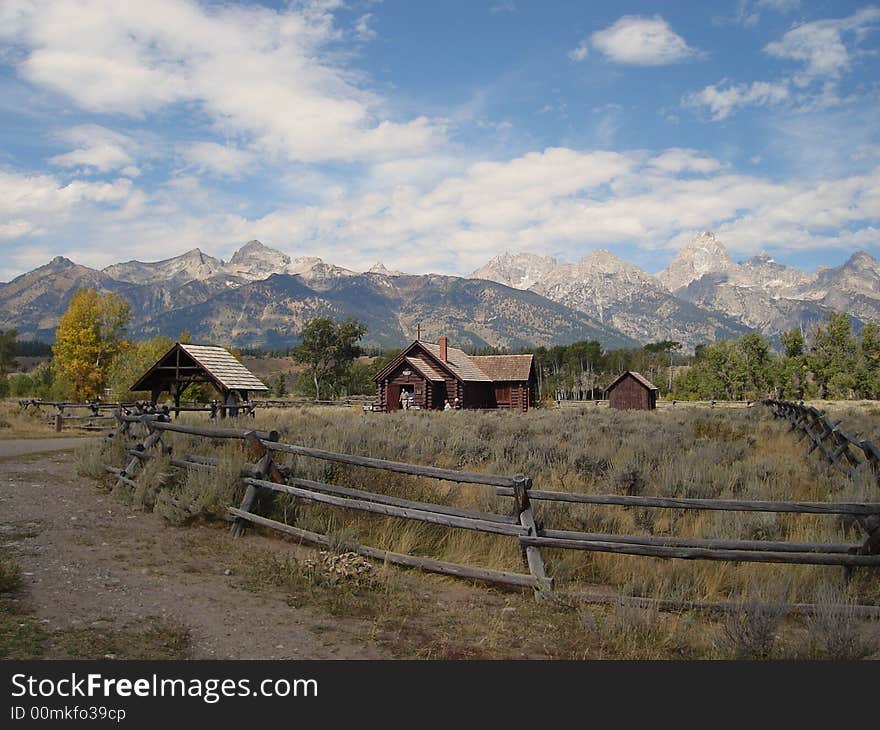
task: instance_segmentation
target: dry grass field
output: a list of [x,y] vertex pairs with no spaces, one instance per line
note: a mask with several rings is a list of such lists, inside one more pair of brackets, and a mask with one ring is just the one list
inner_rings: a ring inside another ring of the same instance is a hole
[[[867,477],[856,483],[824,465],[762,407],[740,408],[679,407],[653,412],[617,412],[590,405],[579,408],[535,410],[528,413],[412,412],[389,415],[365,413],[358,409],[308,407],[264,412],[241,422],[244,427],[280,430],[282,441],[352,454],[498,474],[526,473],[538,489],[573,492],[711,498],[823,501],[878,501],[876,483]],[[833,567],[677,560],[545,549],[545,560],[560,594],[583,591],[667,599],[741,602],[742,610],[727,619],[696,614],[664,615],[620,605],[586,607],[564,599],[551,606],[532,605],[530,594],[507,594],[530,618],[516,642],[528,646],[536,629],[553,657],[856,657],[877,655],[877,626],[846,617],[831,606],[850,603],[880,605],[880,576],[871,568],[844,569]],[[536,517],[548,527],[594,532],[732,539],[853,542],[859,535],[832,515],[710,512],[534,502]],[[523,571],[523,559],[514,539],[405,521],[299,501],[283,495],[263,495],[253,509],[260,514],[334,537],[340,554],[351,541],[385,549],[497,569]],[[238,504],[244,490],[236,474],[246,459],[239,445],[168,434],[176,452],[220,455],[218,471],[182,471],[157,458],[138,476],[138,490],[121,489],[119,497],[136,508],[158,511],[173,522],[191,522],[169,506],[168,495],[191,507],[201,521],[220,520],[229,504]],[[390,592],[386,568],[379,583],[351,586],[314,562],[264,555],[252,565],[252,583],[314,595],[337,612],[401,611],[417,624],[404,588]],[[498,512],[510,512],[509,500],[495,495],[492,488],[448,483],[289,456],[283,463],[299,476],[412,499]],[[829,411],[866,437],[880,433],[875,404],[827,404]],[[493,614],[472,609],[435,618],[467,637],[487,629]],[[795,619],[760,605],[779,602],[817,603],[825,608],[818,617]],[[100,463],[124,464],[123,454],[108,455],[86,450],[79,457],[80,472],[103,479]],[[497,646],[476,656],[505,656],[509,653]],[[450,646],[438,655],[475,655]],[[456,580],[431,576],[428,582],[450,585]],[[411,645],[398,655],[424,656]],[[202,413],[183,420],[205,424]]]
[[0,439],[39,438],[53,434],[48,415],[50,409],[46,408],[41,411],[34,410],[26,411],[20,407],[17,400],[0,400]]

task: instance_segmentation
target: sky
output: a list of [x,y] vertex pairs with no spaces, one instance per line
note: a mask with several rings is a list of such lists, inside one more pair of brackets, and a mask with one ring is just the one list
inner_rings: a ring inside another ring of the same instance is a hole
[[196,248],[223,259],[252,238],[295,256],[313,256],[360,271],[381,260],[389,269],[466,275],[499,253],[527,251],[573,261],[601,247],[656,273],[698,232],[711,229],[738,260],[766,251],[778,261],[808,269],[839,264],[860,248],[880,257],[880,5],[842,0],[754,0],[591,3],[578,0],[297,0],[293,2],[212,2],[208,0],[0,0],[0,282],[61,256],[98,268],[126,259],[159,260]]

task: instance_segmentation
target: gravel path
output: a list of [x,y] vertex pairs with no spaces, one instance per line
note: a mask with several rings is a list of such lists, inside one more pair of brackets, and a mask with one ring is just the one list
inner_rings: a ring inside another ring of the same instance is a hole
[[94,439],[94,437],[60,437],[58,438],[18,439],[6,439],[0,440],[0,459],[25,455],[67,450],[75,448],[82,444]]
[[[0,459],[0,543],[13,550],[26,580],[25,599],[48,630],[66,631],[102,626],[121,631],[151,619],[181,626],[190,633],[192,658],[212,659],[325,658],[386,658],[388,654],[369,641],[358,637],[357,627],[345,618],[330,617],[308,607],[293,607],[279,594],[246,591],[240,577],[244,564],[266,548],[282,554],[286,544],[251,534],[233,542],[223,527],[194,526],[183,529],[170,526],[156,514],[140,512],[125,505],[90,480],[75,476],[72,454],[51,453],[38,457]],[[82,441],[74,438],[0,442],[8,454],[16,449],[68,448]]]

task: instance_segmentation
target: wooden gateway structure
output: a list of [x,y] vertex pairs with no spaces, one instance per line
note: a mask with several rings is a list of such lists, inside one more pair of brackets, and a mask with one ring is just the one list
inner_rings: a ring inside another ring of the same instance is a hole
[[626,371],[619,376],[606,388],[606,392],[610,407],[616,409],[631,409],[652,410],[656,408],[656,402],[659,389],[638,372],[632,371]]
[[[168,391],[174,399],[175,413],[179,413],[181,395],[192,383],[209,383],[218,391],[224,406],[234,407],[240,403],[248,401],[251,393],[269,391],[268,387],[264,384],[228,351],[221,347],[177,343],[166,353],[142,376],[130,387],[130,391],[149,391],[154,406],[163,391]],[[225,409],[221,409],[221,415],[225,415]]]
[[447,401],[462,408],[527,410],[535,402],[536,380],[533,355],[512,355],[470,356],[459,349],[449,346],[447,337],[442,336],[436,344],[417,340],[404,349],[396,358],[374,377],[377,385],[377,409],[386,412],[398,411],[405,400],[420,409],[443,410]]

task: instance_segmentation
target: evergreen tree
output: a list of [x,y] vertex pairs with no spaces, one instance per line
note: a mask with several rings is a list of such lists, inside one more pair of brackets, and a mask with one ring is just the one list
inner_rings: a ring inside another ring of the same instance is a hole
[[273,397],[282,398],[287,395],[286,378],[284,373],[278,373],[274,379],[272,385],[271,390]]

